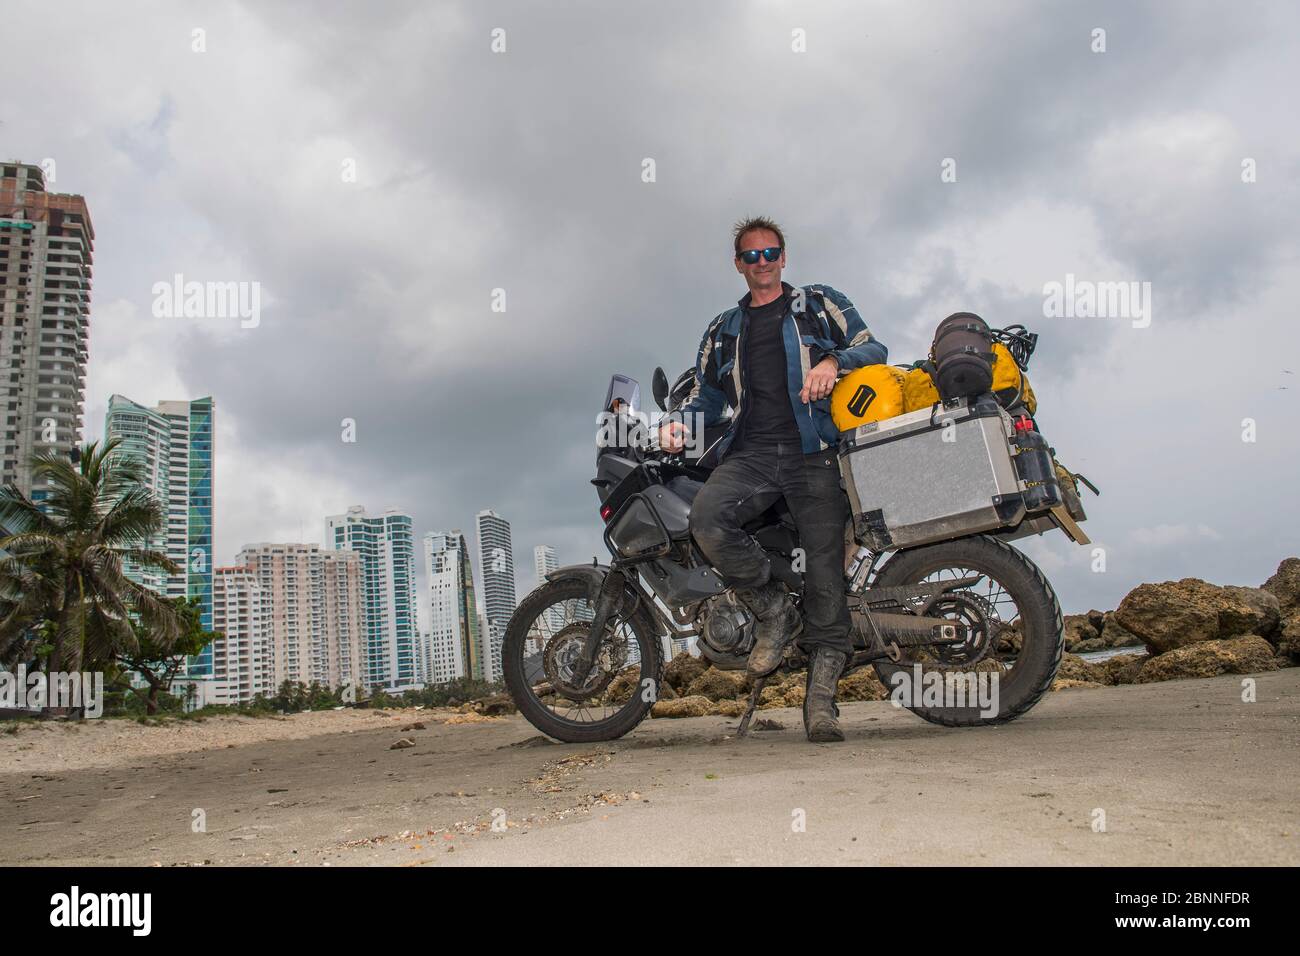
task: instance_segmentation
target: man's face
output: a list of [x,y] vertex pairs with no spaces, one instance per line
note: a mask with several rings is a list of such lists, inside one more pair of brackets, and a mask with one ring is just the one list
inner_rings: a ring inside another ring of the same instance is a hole
[[[770,262],[760,255],[757,262],[750,264],[746,263],[740,255],[734,260],[737,271],[743,275],[752,294],[769,293],[773,290],[780,288],[783,267],[787,264],[784,248],[776,261]],[[742,253],[747,250],[760,250],[779,246],[780,242],[774,232],[764,229],[756,229],[748,232],[741,238],[740,247]]]

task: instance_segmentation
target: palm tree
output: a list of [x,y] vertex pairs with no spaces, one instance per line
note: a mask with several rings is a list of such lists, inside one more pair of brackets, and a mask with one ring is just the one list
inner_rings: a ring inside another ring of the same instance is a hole
[[73,671],[108,663],[117,651],[136,647],[133,617],[167,640],[175,640],[181,629],[175,607],[155,592],[125,576],[123,562],[132,561],[137,567],[175,573],[180,569],[163,553],[146,547],[150,539],[164,527],[164,510],[143,482],[138,464],[121,454],[113,455],[121,440],[112,437],[101,446],[95,441],[83,446],[77,462],[51,452],[32,457],[33,485],[45,478],[46,497],[35,503],[11,483],[0,491],[0,525],[9,531],[0,541],[0,655],[22,647],[34,635],[49,648],[48,671]]

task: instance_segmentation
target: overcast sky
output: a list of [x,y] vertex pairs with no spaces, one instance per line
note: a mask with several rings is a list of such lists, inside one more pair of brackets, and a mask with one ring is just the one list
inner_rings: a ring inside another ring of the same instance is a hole
[[[353,504],[410,511],[418,532],[473,525],[474,512],[490,506],[512,521],[521,588],[532,583],[532,545],[549,542],[565,564],[603,554],[592,475],[596,411],[612,371],[640,378],[646,398],[655,364],[675,375],[692,361],[704,325],[745,291],[730,262],[730,224],[745,214],[766,212],[786,227],[790,282],[827,282],[850,296],[895,363],[920,358],[938,321],[954,310],[976,311],[996,326],[1022,322],[1042,335],[1030,369],[1045,433],[1063,461],[1101,487],[1085,528],[1105,551],[1105,572],[1095,572],[1093,552],[1055,534],[1023,545],[1053,579],[1066,611],[1113,607],[1137,582],[1190,576],[1257,585],[1300,546],[1296,412],[1300,411],[1300,263],[1298,259],[1300,18],[1293,3],[685,3],[78,3],[6,1],[0,79],[0,158],[55,163],[54,190],[85,195],[96,232],[86,416],[86,437],[101,436],[107,396],[118,391],[140,402],[213,395],[216,402],[216,561],[227,564],[248,541],[321,540],[323,518]],[[152,285],[178,273],[191,281],[260,283],[261,321],[154,317]],[[1151,283],[1151,319],[1044,317],[1044,285],[1066,278]],[[356,420],[356,442],[342,441],[344,418]],[[506,312],[493,312],[493,289],[505,289]],[[1255,442],[1242,441],[1244,418],[1255,421]]]

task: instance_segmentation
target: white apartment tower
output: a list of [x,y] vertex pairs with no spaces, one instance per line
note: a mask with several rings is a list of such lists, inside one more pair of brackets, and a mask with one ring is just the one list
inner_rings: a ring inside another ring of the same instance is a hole
[[511,531],[509,522],[492,510],[484,510],[475,515],[482,583],[483,606],[488,626],[487,680],[501,681],[500,652],[506,626],[516,607],[516,599]]
[[429,683],[438,684],[465,677],[484,681],[487,669],[483,656],[484,649],[479,628],[478,607],[470,558],[464,535],[458,530],[426,533],[423,540],[426,576],[426,604],[430,613],[427,671]]
[[323,593],[322,598],[324,631],[311,672],[314,679],[330,687],[351,686],[356,690],[362,687],[362,642],[364,631],[364,599],[360,557],[350,552],[321,552]]
[[363,604],[362,673],[365,688],[380,686],[389,691],[399,691],[417,686],[416,662],[417,634],[413,523],[410,515],[390,509],[377,516],[368,516],[363,506],[352,506],[345,514],[326,517],[324,546],[327,550],[355,552],[360,560]]
[[[536,545],[534,549],[534,561],[536,585],[546,584],[546,574],[559,568],[554,549],[546,545]],[[563,627],[564,614],[562,609],[554,607],[545,612],[544,618],[551,637]],[[542,649],[540,639],[530,637],[528,653],[532,654],[539,653]]]
[[275,691],[271,627],[257,575],[245,567],[222,567],[214,570],[213,589],[213,630],[221,635],[212,644],[213,683],[212,703],[235,704],[249,701],[259,694],[271,696]]
[[278,689],[285,680],[307,684],[316,682],[333,689],[341,686],[366,687],[360,668],[363,625],[362,574],[359,556],[346,552],[323,552],[317,544],[261,543],[244,546],[237,559],[259,582],[270,634],[273,688]]
[[79,446],[82,436],[94,232],[84,197],[47,192],[44,168],[12,161],[0,163],[0,413],[3,417],[0,449],[0,485],[14,484],[24,493],[39,501],[44,490],[33,489],[30,462],[34,454],[52,452],[68,458]]

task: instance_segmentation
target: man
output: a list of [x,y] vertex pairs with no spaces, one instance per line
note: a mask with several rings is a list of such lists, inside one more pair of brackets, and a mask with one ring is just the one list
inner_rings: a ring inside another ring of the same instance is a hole
[[[778,667],[787,644],[803,629],[798,643],[810,657],[804,719],[809,741],[843,741],[834,700],[837,683],[852,648],[850,619],[845,600],[843,534],[849,511],[835,455],[839,433],[830,417],[829,396],[840,373],[887,360],[887,349],[872,336],[848,298],[825,284],[795,288],[781,280],[787,253],[781,227],[768,218],[756,216],[734,227],[734,264],[750,290],[735,307],[717,316],[706,330],[697,357],[694,389],[680,410],[684,417],[699,413],[707,426],[719,422],[727,405],[734,409],[733,422],[708,456],[720,462],[692,504],[691,521],[693,539],[756,617],[756,642],[746,665],[752,677],[762,677]],[[802,622],[784,587],[770,579],[769,558],[743,527],[783,496],[793,517],[805,555]],[[680,420],[663,425],[659,442],[668,451],[681,450],[687,430]]]

